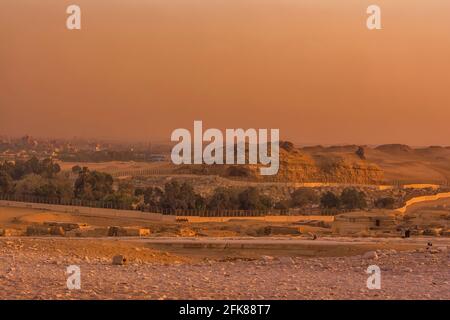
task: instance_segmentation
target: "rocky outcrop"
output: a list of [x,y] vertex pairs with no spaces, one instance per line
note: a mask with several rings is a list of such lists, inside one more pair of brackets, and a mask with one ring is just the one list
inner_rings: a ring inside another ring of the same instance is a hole
[[354,151],[358,147],[352,147],[349,153],[333,152],[318,152],[316,151],[311,153],[296,149],[289,151],[280,148],[280,165],[278,174],[274,176],[261,176],[259,170],[262,165],[242,165],[238,166],[224,165],[188,165],[180,166],[177,170],[178,173],[184,173],[202,175],[217,175],[225,178],[264,182],[297,182],[301,183],[306,182],[341,183],[364,184],[375,184],[382,183],[384,179],[383,171],[376,165],[357,156]]
[[384,178],[382,170],[376,165],[361,159],[356,154],[352,153],[337,154],[335,153],[315,153],[311,154],[303,153],[297,150],[288,153],[283,150],[280,153],[280,168],[277,179],[281,181],[296,182],[313,182],[336,183],[371,184],[381,183]]

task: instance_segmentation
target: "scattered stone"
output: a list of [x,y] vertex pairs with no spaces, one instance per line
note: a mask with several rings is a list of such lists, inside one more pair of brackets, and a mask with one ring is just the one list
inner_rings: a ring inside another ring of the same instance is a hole
[[113,265],[124,265],[127,261],[127,259],[122,255],[117,255],[113,257],[112,262]]
[[194,237],[198,234],[195,231],[191,229],[186,227],[181,227],[179,231],[179,235],[182,237]]
[[269,261],[273,261],[274,259],[274,257],[265,255],[264,255],[260,257],[262,258],[261,259],[267,262]]
[[50,227],[42,225],[30,225],[32,226],[28,226],[26,230],[26,235],[29,236],[49,235],[50,235]]
[[364,253],[362,257],[364,258],[362,259],[374,259],[374,260],[378,259],[378,253],[377,255],[376,251],[369,251],[365,253]]
[[292,258],[290,257],[280,257],[279,256],[278,261],[280,261],[280,263],[285,264],[293,264],[294,262]]
[[64,231],[63,227],[59,226],[51,226],[50,229],[50,235],[64,236],[65,234],[65,229]]
[[300,235],[301,233],[298,228],[293,227],[275,226],[266,226],[268,227],[264,227],[262,233],[266,235]]

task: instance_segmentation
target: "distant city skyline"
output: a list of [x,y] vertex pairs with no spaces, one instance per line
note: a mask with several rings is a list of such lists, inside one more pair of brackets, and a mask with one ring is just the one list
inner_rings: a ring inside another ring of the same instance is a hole
[[[143,140],[135,139],[137,140],[122,140],[119,138],[86,137],[69,137],[35,136],[26,134],[20,135],[9,135],[0,133],[0,142],[2,138],[15,139],[19,139],[28,136],[39,141],[52,140],[67,142],[73,142],[78,140],[92,143],[95,142],[110,144],[121,144],[125,145],[129,144],[130,146],[135,145],[142,145],[146,144],[157,145],[172,145],[176,143],[169,140],[143,139]],[[439,145],[440,144],[419,145],[407,144],[399,142],[372,144],[361,144],[348,142],[328,144],[317,142],[306,142],[302,143],[287,139],[279,139],[282,141],[287,141],[291,142],[296,146],[301,148],[306,147],[320,146],[325,147],[354,146],[363,146],[373,148],[383,145],[406,145],[413,148],[422,148],[435,147],[450,148],[450,144],[446,145],[445,144]],[[207,142],[204,143],[206,146]]]

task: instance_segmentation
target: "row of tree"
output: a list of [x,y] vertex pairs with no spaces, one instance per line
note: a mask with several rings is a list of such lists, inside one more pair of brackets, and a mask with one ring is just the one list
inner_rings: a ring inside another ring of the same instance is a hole
[[[276,202],[270,197],[262,193],[256,188],[252,187],[244,188],[227,188],[221,187],[216,189],[210,197],[203,197],[195,192],[192,186],[186,183],[180,184],[176,180],[166,184],[164,188],[152,187],[135,190],[135,197],[143,197],[144,204],[151,207],[159,207],[167,209],[198,209],[221,210],[262,210],[274,208],[279,209],[315,207],[342,209],[346,209],[350,210],[367,208],[367,202],[365,193],[352,188],[345,188],[339,196],[332,192],[327,192],[320,195],[316,190],[309,188],[300,188],[291,193],[288,199]],[[376,201],[375,206],[382,208],[390,207],[394,204],[392,198],[382,198]]]
[[4,194],[20,196],[33,196],[57,199],[63,199],[67,200],[71,199],[92,200],[106,200],[114,196],[113,185],[113,179],[111,175],[95,171],[91,171],[87,168],[80,168],[77,180],[73,183],[66,176],[59,174],[61,170],[59,165],[50,159],[38,160],[35,156],[26,161],[22,161],[18,160],[14,162],[6,161],[0,164],[0,193]]
[[[321,194],[316,190],[309,188],[300,188],[291,193],[287,200],[277,201],[264,194],[258,189],[254,187],[242,188],[232,188],[218,187],[210,196],[205,197],[195,192],[192,184],[173,181],[165,184],[163,188],[156,187],[136,188],[129,182],[118,183],[118,188],[114,188],[114,181],[111,175],[96,171],[91,171],[86,167],[75,166],[72,170],[78,176],[74,182],[64,175],[60,174],[60,167],[50,159],[39,160],[35,158],[26,161],[6,162],[0,164],[0,193],[21,196],[36,196],[63,200],[77,199],[87,201],[101,201],[110,202],[118,206],[143,205],[149,207],[157,207],[165,209],[197,209],[220,210],[263,210],[275,208],[280,209],[317,207],[354,210],[367,208],[366,194],[353,188],[346,188],[339,195],[330,191]],[[392,208],[395,202],[393,198],[385,197],[375,201],[374,206],[380,208]]]
[[16,181],[28,180],[19,184],[18,188],[19,192],[23,192],[23,189],[28,187],[33,182],[37,182],[36,180],[40,180],[36,183],[37,191],[39,193],[46,193],[46,189],[50,192],[56,187],[52,184],[50,184],[50,180],[54,179],[60,171],[60,166],[56,163],[55,163],[50,159],[39,160],[35,157],[34,157],[26,161],[18,160],[14,162],[6,161],[0,164],[0,193],[7,194],[13,194],[16,190]]
[[210,197],[204,197],[194,191],[194,188],[189,183],[181,183],[173,181],[166,184],[163,189],[156,187],[151,187],[143,189],[138,189],[134,192],[136,197],[142,196],[144,204],[151,207],[159,207],[165,209],[197,209],[220,210],[263,210],[273,208],[272,200],[267,196],[261,193],[258,189],[251,187],[243,189],[229,188],[217,188]]
[[[346,188],[338,195],[330,191],[323,194],[320,199],[321,206],[325,208],[344,209],[350,210],[359,209],[364,209],[368,207],[368,205],[365,193],[357,190],[353,188]],[[391,197],[382,197],[374,201],[374,206],[377,208],[389,209],[393,209],[395,205],[395,199]]]

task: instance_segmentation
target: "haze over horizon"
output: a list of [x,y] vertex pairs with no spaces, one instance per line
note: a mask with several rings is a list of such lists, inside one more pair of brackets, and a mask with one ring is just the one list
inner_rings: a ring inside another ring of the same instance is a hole
[[[66,8],[71,3],[54,0],[2,0],[0,7],[0,134],[16,136],[27,134],[40,137],[70,138],[75,136],[130,141],[169,141],[171,132],[177,128],[193,129],[193,120],[203,120],[205,128],[280,128],[281,138],[300,144],[369,144],[401,143],[415,146],[450,145],[450,90],[450,3],[439,0],[422,1],[350,0],[342,4],[329,0],[177,0],[123,1],[77,0],[82,12],[82,31],[70,31],[65,28]],[[366,28],[366,7],[375,3],[382,8],[382,30],[370,31]]]

